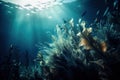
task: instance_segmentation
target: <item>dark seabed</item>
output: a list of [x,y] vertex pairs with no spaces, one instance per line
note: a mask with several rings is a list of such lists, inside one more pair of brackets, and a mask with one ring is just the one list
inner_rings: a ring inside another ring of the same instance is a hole
[[119,77],[120,71],[120,0],[0,0],[0,20],[1,18],[0,25],[0,80],[120,80],[120,75]]

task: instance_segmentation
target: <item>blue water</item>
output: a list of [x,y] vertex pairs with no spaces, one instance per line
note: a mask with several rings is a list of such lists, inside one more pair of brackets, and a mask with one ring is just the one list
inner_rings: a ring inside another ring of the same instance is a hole
[[[56,24],[60,24],[60,26],[63,22],[63,20],[68,20],[72,18],[74,18],[75,23],[77,23],[79,18],[81,17],[82,13],[86,11],[87,12],[83,18],[85,21],[86,19],[88,23],[91,23],[94,19],[96,17],[95,15],[97,10],[100,10],[101,15],[102,14],[105,6],[103,5],[104,1],[88,1],[90,0],[80,1],[78,1],[80,0],[68,3],[67,2],[67,1],[61,5],[57,5],[52,7],[48,9],[45,9],[41,11],[36,11],[35,13],[31,13],[31,10],[22,9],[16,8],[17,6],[16,4],[8,2],[4,2],[4,1],[0,3],[0,16],[1,20],[0,25],[0,40],[1,38],[0,44],[3,46],[0,46],[1,50],[0,51],[4,53],[11,43],[12,44],[18,46],[19,46],[20,49],[25,50],[23,49],[30,50],[33,52],[37,50],[35,46],[36,43],[37,45],[40,41],[42,43],[46,42],[49,42],[50,40],[50,36],[48,33],[54,34],[53,33],[55,32],[55,28]],[[102,5],[97,5],[98,3]],[[6,6],[7,5],[9,6]]]
[[48,2],[44,0],[36,0],[33,2],[29,0],[1,0],[0,3],[0,66],[1,64],[0,71],[0,80],[90,80],[118,80],[115,78],[119,78],[119,74],[120,70],[119,68],[120,60],[120,35],[119,31],[120,21],[120,13],[119,4],[120,4],[119,0],[47,0]]

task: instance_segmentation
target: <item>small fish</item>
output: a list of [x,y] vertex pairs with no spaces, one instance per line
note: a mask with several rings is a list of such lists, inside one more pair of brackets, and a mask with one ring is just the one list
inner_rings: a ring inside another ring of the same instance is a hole
[[11,51],[13,48],[13,44],[11,44],[10,47]]
[[99,9],[96,13],[96,15],[99,15],[100,11]]
[[87,11],[84,11],[81,15],[81,17],[84,17],[86,15]]
[[113,4],[115,8],[116,4],[117,6],[118,1],[119,0],[115,0]]
[[95,23],[99,22],[97,17],[96,19],[95,17],[94,23]]
[[82,19],[80,18],[78,21],[78,23],[81,23]]
[[109,9],[109,7],[107,7],[103,15],[103,17],[108,13]]
[[113,4],[113,6],[117,11],[118,7],[119,9],[120,1],[116,0],[115,0]]

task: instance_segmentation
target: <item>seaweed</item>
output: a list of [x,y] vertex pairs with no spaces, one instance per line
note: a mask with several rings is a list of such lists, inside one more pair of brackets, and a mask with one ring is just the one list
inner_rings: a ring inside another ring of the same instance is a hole
[[[6,61],[3,61],[2,65],[1,63],[0,74],[1,74],[0,77],[2,80],[14,80],[12,79],[17,80],[19,80],[19,71],[20,67],[19,58],[19,50],[16,48],[14,47],[16,46],[10,45],[9,52],[7,53],[9,53],[5,60]],[[7,76],[7,77],[6,78],[6,76]]]
[[[20,52],[15,45],[10,45],[8,56],[4,58],[6,59],[0,65],[1,65],[0,70],[0,79],[3,80],[116,80],[120,79],[119,75],[120,71],[119,67],[120,63],[120,27],[119,29],[120,23],[119,21],[120,17],[119,13],[120,14],[118,2],[114,7],[113,11],[110,12],[108,6],[103,16],[104,18],[100,20],[95,19],[95,21],[91,24],[86,26],[87,22],[80,18],[78,21],[78,24],[75,25],[74,19],[72,18],[68,21],[64,20],[62,25],[56,25],[56,30],[55,35],[51,35],[51,43],[47,43],[45,44],[41,43],[40,48],[41,49],[37,54],[36,58],[32,61],[30,57],[30,52],[26,50],[25,53],[24,58],[25,56],[25,62],[21,63],[20,59],[24,59],[20,57]],[[31,65],[30,62],[34,61],[34,65]],[[82,17],[86,14],[86,10],[82,15]],[[98,10],[96,15],[100,14]]]
[[[44,57],[42,57],[42,59],[44,62],[44,64],[47,69],[45,68],[45,72],[43,68],[43,72],[44,78],[46,78],[48,80],[80,80],[90,80],[88,79],[97,80],[112,80],[112,77],[110,76],[114,75],[114,70],[112,66],[114,65],[118,65],[120,61],[120,45],[119,47],[120,41],[120,34],[117,28],[116,29],[116,25],[119,26],[119,24],[118,23],[110,22],[112,20],[107,20],[111,18],[106,17],[108,18],[104,20],[104,19],[94,23],[93,22],[94,26],[95,28],[92,27],[93,25],[87,26],[85,21],[80,19],[79,20],[77,25],[74,25],[74,21],[73,18],[68,22],[70,23],[65,23],[60,26],[57,25],[56,28],[56,35],[52,35],[52,43],[48,43],[48,45],[50,46],[43,51],[49,55],[44,55],[41,53]],[[107,15],[112,14],[109,12],[105,14]]]

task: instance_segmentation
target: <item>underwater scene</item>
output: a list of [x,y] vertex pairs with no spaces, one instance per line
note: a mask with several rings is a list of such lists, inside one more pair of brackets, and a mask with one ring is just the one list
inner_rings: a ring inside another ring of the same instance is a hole
[[0,80],[120,80],[120,0],[0,0]]

